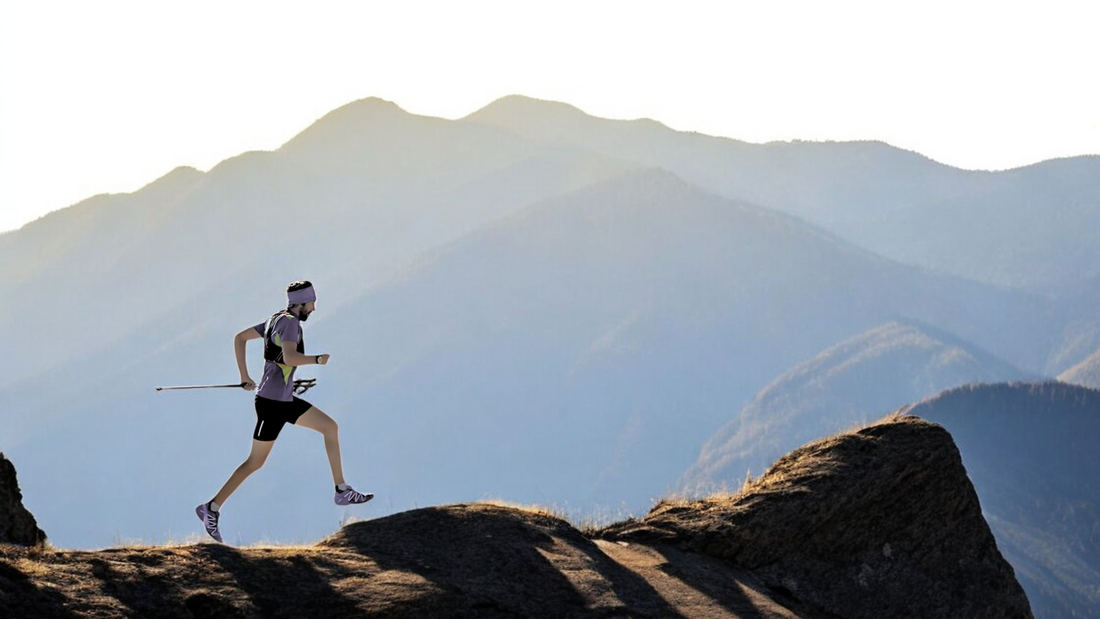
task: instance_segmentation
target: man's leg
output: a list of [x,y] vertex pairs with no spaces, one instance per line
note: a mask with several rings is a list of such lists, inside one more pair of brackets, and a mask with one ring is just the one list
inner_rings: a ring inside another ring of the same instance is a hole
[[261,468],[265,462],[274,445],[274,441],[262,441],[253,439],[250,453],[247,459],[234,471],[212,501],[222,506],[229,497],[241,484],[250,475]]
[[323,435],[325,448],[331,468],[334,484],[339,486],[345,483],[343,474],[337,423],[330,417],[319,409],[313,406],[298,418],[294,425],[305,427],[319,432]]
[[203,523],[207,533],[217,541],[222,543],[222,538],[219,528],[220,507],[248,476],[262,467],[275,442],[273,441],[262,441],[254,439],[249,457],[232,473],[229,479],[211,502],[201,504],[196,507],[195,513]]
[[298,425],[318,431],[323,435],[326,452],[328,456],[336,489],[333,502],[341,506],[365,503],[375,496],[371,493],[361,493],[345,483],[342,470],[337,423],[330,417],[312,405],[295,423]]

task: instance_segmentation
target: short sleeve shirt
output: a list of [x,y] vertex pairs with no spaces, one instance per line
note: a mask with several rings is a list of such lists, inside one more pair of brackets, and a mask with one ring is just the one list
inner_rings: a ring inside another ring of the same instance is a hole
[[280,351],[273,362],[265,357],[264,370],[257,391],[257,396],[273,400],[289,402],[293,400],[293,381],[296,368],[283,363],[281,349],[283,342],[296,342],[298,353],[304,353],[304,340],[299,319],[289,312],[281,311],[272,316],[267,323],[259,323],[253,328],[264,338],[265,350],[272,345]]

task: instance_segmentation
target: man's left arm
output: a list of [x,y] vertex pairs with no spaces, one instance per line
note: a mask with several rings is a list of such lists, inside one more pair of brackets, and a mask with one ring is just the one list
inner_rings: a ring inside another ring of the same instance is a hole
[[330,354],[311,355],[297,352],[297,341],[283,341],[281,347],[283,355],[283,363],[289,366],[318,365],[326,365],[330,357]]

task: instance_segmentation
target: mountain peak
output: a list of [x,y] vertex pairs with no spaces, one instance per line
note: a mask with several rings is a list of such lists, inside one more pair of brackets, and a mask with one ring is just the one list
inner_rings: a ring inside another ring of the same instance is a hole
[[372,96],[352,101],[334,110],[329,114],[334,114],[351,112],[358,113],[407,113],[399,105],[392,101],[377,97]]
[[370,97],[350,102],[327,113],[286,143],[281,150],[297,148],[303,145],[321,147],[328,145],[356,141],[364,134],[383,128],[398,125],[403,121],[415,117],[395,103],[378,97]]
[[583,119],[591,117],[580,109],[568,103],[534,98],[523,95],[509,95],[496,100],[462,119],[495,124],[504,124],[517,121],[529,121],[534,119],[558,121]]
[[642,126],[668,130],[664,125],[651,119],[617,120],[593,116],[574,106],[566,103],[539,99],[521,95],[510,95],[501,98],[462,119],[463,120],[502,127],[516,133],[530,138],[555,140],[563,137],[568,141],[581,137],[607,133],[609,128],[627,122],[632,126]]

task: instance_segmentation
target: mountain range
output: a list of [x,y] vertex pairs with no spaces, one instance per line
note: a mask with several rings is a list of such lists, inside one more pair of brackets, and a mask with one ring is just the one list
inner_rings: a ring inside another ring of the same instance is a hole
[[1100,155],[1049,161],[1004,172],[964,171],[879,142],[776,142],[762,145],[672,130],[652,120],[618,121],[598,120],[567,104],[543,102],[520,96],[502,98],[466,119],[504,128],[528,137],[596,152],[666,169],[710,192],[793,214],[834,233],[848,241],[895,260],[995,284],[1044,291],[1070,291],[1082,279],[1100,274],[1098,247],[1088,232],[1100,225],[1100,207],[1095,198],[1100,189]]
[[[180,167],[132,194],[96,196],[0,236],[0,287],[20,302],[0,305],[16,360],[6,361],[0,381],[0,448],[22,464],[27,504],[61,546],[94,547],[129,539],[164,541],[192,534],[194,504],[209,497],[246,453],[254,417],[244,391],[153,392],[154,385],[235,382],[231,336],[281,308],[288,281],[311,278],[319,292],[318,311],[306,326],[310,352],[332,353],[330,366],[302,370],[321,379],[308,398],[340,422],[348,480],[378,494],[372,514],[489,497],[552,505],[570,515],[607,521],[638,512],[708,470],[707,483],[736,484],[794,445],[961,384],[1080,376],[1100,347],[1100,323],[1091,311],[1100,296],[1100,242],[1086,232],[1100,204],[1096,157],[1065,159],[998,173],[958,170],[880,143],[777,143],[760,145],[672,130],[652,120],[618,121],[595,118],[565,104],[509,96],[461,120],[415,116],[386,101],[366,98],[331,112],[275,151],[243,153],[206,172]],[[270,460],[227,504],[226,527],[236,542],[317,540],[349,513],[334,516],[319,437],[286,430]],[[722,464],[718,449],[732,440],[755,448],[764,426],[787,428],[747,466]],[[85,513],[88,504],[135,506],[118,512]],[[254,375],[260,351],[249,349]]]

